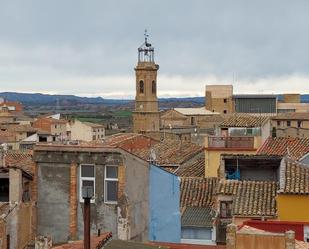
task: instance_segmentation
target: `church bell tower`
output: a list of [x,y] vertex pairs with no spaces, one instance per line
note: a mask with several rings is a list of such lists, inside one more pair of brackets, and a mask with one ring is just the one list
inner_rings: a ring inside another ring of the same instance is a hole
[[148,38],[147,31],[145,31],[145,40],[143,44],[138,48],[138,62],[135,68],[136,76],[136,87],[135,110],[133,113],[133,131],[137,133],[149,131],[159,131],[159,115],[157,93],[157,72],[159,68],[159,65],[155,64],[154,57],[154,49],[147,39]]

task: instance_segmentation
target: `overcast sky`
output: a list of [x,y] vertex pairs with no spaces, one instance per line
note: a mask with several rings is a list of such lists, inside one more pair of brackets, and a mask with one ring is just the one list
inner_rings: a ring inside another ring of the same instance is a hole
[[188,0],[184,1],[160,0],[139,1],[135,0],[18,0],[0,0],[0,91],[36,92],[124,98],[134,96],[135,84],[134,67],[137,61],[137,49],[143,41],[144,28],[148,29],[151,41],[155,48],[155,58],[160,67],[158,74],[158,89],[160,97],[175,96],[204,96],[205,84],[234,84],[234,92],[239,93],[273,93],[294,92],[309,93],[309,0],[261,0],[257,1],[239,0]]

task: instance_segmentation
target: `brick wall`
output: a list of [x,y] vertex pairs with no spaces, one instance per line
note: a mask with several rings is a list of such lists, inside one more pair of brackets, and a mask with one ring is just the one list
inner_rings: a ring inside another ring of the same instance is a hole
[[70,235],[70,239],[73,240],[77,239],[77,164],[73,162],[71,165],[70,170],[70,216],[70,223],[69,227]]

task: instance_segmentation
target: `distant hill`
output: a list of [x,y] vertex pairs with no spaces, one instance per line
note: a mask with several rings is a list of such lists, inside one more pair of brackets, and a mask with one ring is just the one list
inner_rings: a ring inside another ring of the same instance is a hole
[[73,95],[55,95],[36,93],[26,93],[8,92],[0,93],[0,97],[4,98],[7,100],[20,102],[26,106],[33,105],[39,105],[56,106],[57,104],[64,105],[88,104],[93,104],[98,105],[102,104],[111,105],[119,104],[124,102],[128,102],[128,100],[122,100],[104,99],[101,97],[81,97]]
[[[111,106],[116,105],[126,105],[133,102],[133,100],[125,99],[107,99],[100,97],[81,97],[73,95],[55,95],[36,93],[28,93],[6,92],[0,93],[0,97],[7,99],[7,100],[20,102],[26,106],[54,106],[59,105],[63,106],[86,105],[107,105]],[[196,106],[200,106],[204,105],[205,101],[205,97],[187,97],[183,98],[159,98],[159,102],[163,104],[184,103],[188,103],[193,104]],[[301,101],[309,103],[309,94],[301,95]],[[279,99],[283,96],[278,95]]]

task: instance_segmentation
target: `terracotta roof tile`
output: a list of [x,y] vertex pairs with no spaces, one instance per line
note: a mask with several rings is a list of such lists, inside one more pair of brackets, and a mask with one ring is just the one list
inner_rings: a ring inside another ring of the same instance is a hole
[[300,138],[282,137],[275,138],[269,137],[260,148],[257,152],[257,154],[273,155],[277,155],[282,156],[288,155],[293,159],[299,160],[297,159],[299,159],[307,153],[309,152],[309,139],[308,137],[304,138]]
[[204,177],[205,175],[205,155],[203,154],[204,155],[200,158],[196,160],[195,160],[190,164],[185,167],[179,167],[174,173],[179,176],[182,177]]
[[161,166],[172,166],[170,165],[178,166],[184,163],[188,160],[200,153],[205,149],[200,146],[193,143],[187,142],[181,142],[173,140],[164,140],[161,142],[153,144],[150,148],[146,148],[132,151],[132,153],[140,157],[145,160],[149,161],[151,153],[154,153],[156,158],[155,163]]
[[212,213],[212,209],[209,207],[186,207],[181,217],[181,226],[190,227],[207,227],[212,228],[213,226],[213,222],[212,217],[213,219]]
[[180,194],[180,206],[181,208],[186,207],[204,207],[211,206],[213,203],[213,197],[216,192],[216,191],[218,180],[217,178],[212,178],[192,177],[183,177],[182,179],[181,177],[180,189],[181,193]]
[[233,195],[233,215],[240,216],[272,216],[276,215],[276,203],[275,198],[277,190],[277,183],[269,181],[248,181],[226,180],[221,180],[218,185],[217,194],[229,195]]
[[255,127],[259,127],[269,120],[269,116],[244,114],[235,113],[237,114],[228,115],[225,119],[220,125],[220,127],[246,127],[250,128]]
[[308,195],[309,193],[309,167],[288,158],[284,158],[280,170],[280,191],[278,192],[289,194],[304,194]]
[[5,167],[9,167],[18,168],[33,176],[34,170],[34,163],[32,153],[29,151],[14,151],[10,150],[5,152],[4,157],[5,163]]

